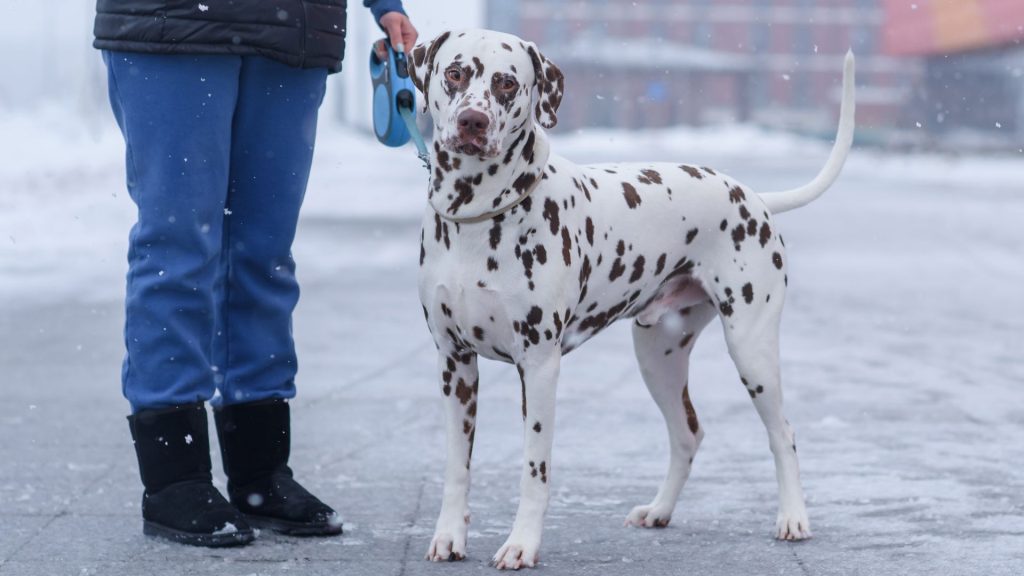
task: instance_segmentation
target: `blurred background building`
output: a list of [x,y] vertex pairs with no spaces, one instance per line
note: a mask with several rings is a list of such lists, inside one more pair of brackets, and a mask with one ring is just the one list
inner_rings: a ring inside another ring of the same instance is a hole
[[592,126],[646,128],[678,124],[703,125],[730,122],[744,122],[826,136],[833,133],[839,98],[842,55],[851,47],[857,55],[859,139],[888,144],[925,144],[935,136],[971,133],[977,145],[1012,145],[1024,136],[1024,85],[1021,41],[1024,37],[1024,0],[520,0],[487,0],[487,27],[507,30],[537,42],[568,76],[566,104],[559,120],[569,127]]
[[[630,129],[745,122],[829,138],[834,129],[843,54],[851,46],[858,57],[858,141],[898,147],[993,148],[1022,149],[1024,138],[1024,0],[461,0],[448,2],[404,0],[426,42],[444,29],[482,26],[511,32],[536,42],[568,77],[566,98],[560,116],[559,132],[590,126]],[[93,0],[16,1],[5,3],[5,18],[0,21],[0,116],[47,107],[72,111],[101,127],[110,125],[103,66],[91,43]],[[332,78],[324,116],[361,129],[369,129],[369,87],[364,60],[371,40],[381,34],[357,0],[349,2],[349,57],[344,72]]]
[[904,121],[925,126],[930,133],[958,141],[992,133],[1011,136],[1019,145],[1024,136],[1024,0],[925,0],[914,3],[903,0],[884,0],[885,20],[883,50],[897,58],[919,58],[922,62],[922,73],[913,77],[909,84],[910,96],[906,99],[902,113]]

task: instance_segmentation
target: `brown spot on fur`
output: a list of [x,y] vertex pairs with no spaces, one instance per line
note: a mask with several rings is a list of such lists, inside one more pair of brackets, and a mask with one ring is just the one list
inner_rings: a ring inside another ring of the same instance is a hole
[[571,246],[572,246],[570,233],[567,227],[563,226],[561,231],[562,241],[562,253],[564,262],[566,266],[571,266]]
[[762,222],[759,234],[759,242],[762,247],[766,245],[769,240],[771,236],[771,231],[770,227],[767,222]]
[[524,370],[521,365],[516,364],[517,370],[520,376],[521,383],[522,409],[522,417],[525,422],[527,415],[527,403],[526,399],[525,378],[525,374]]
[[683,404],[687,419],[687,423],[691,433],[696,434],[699,430],[699,422],[696,413],[689,396],[688,391],[688,386],[684,387],[682,396]]
[[532,306],[526,317],[527,323],[531,325],[535,325],[539,324],[542,320],[543,316],[543,312],[541,308],[537,306]]
[[467,385],[463,378],[459,378],[455,390],[456,395],[462,405],[466,405],[474,395],[474,387]]
[[547,197],[544,202],[543,218],[548,221],[551,234],[553,235],[557,235],[559,231],[559,208],[557,202]]
[[662,178],[659,172],[655,170],[651,169],[645,169],[641,170],[641,176],[639,179],[640,182],[644,184],[662,184]]
[[634,262],[633,267],[633,271],[628,282],[632,283],[640,279],[643,275],[644,270],[645,258],[641,255],[639,255]]
[[622,186],[624,190],[624,197],[629,208],[634,209],[641,204],[641,199],[636,190],[631,184],[624,182],[623,181]]
[[448,172],[452,170],[449,153],[445,150],[438,148],[435,156],[439,166],[444,172]]
[[492,250],[496,250],[500,242],[501,238],[502,228],[501,223],[504,219],[503,215],[500,215],[494,219],[494,223],[489,232],[489,244]]
[[700,179],[704,177],[702,173],[697,169],[691,166],[681,165],[680,168],[693,178]]
[[738,224],[733,230],[731,235],[736,249],[738,252],[740,249],[740,245],[746,237],[746,232],[742,224]]
[[531,130],[524,146],[521,155],[530,165],[535,161],[535,154],[536,132]]
[[478,78],[482,77],[484,70],[484,66],[478,57],[473,57],[472,61],[475,68],[475,77]]
[[616,258],[612,265],[611,270],[609,276],[609,281],[614,281],[623,274],[626,270],[626,266],[622,263],[620,258]]
[[521,131],[517,137],[509,147],[502,161],[502,165],[508,165],[512,160],[517,149],[519,145],[523,140],[526,136],[526,131]]

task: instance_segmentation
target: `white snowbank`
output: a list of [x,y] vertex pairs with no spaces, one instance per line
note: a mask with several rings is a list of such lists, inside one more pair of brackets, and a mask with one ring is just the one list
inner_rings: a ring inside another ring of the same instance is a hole
[[[127,236],[136,211],[124,187],[123,142],[111,116],[83,121],[71,110],[48,108],[29,115],[0,115],[0,296],[45,299],[63,296],[86,300],[117,298],[122,290]],[[602,130],[588,130],[565,135],[554,133],[554,151],[580,163],[610,161],[668,161],[710,165],[742,178],[746,166],[760,166],[760,173],[778,174],[778,182],[748,182],[761,190],[800,184],[811,178],[827,155],[830,144],[744,125],[709,128],[676,128],[632,133]],[[427,175],[410,145],[400,149],[385,148],[370,136],[323,120],[303,217],[308,218],[415,220],[424,212]],[[840,179],[884,181],[895,193],[905,184],[966,187],[982,194],[995,189],[1002,194],[1024,192],[1019,158],[946,157],[934,155],[900,155],[870,150],[855,150]],[[389,239],[381,238],[381,254],[405,253],[407,246],[385,246]],[[345,251],[345,247],[331,246],[329,252]]]

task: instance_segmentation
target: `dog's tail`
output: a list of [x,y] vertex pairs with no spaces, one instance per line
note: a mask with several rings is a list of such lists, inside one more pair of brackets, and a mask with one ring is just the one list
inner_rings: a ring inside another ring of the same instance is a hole
[[825,166],[811,182],[798,188],[780,192],[762,194],[761,196],[771,212],[775,214],[801,207],[813,201],[828,189],[837,178],[843,166],[853,141],[855,122],[855,64],[852,50],[846,53],[843,75],[843,87],[838,130],[834,145]]

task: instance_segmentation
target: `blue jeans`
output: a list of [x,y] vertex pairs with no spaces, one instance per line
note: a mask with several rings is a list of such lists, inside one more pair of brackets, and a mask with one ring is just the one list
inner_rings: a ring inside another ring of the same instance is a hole
[[138,219],[129,236],[125,337],[127,352],[122,371],[123,392],[134,412],[208,400],[228,404],[294,396],[297,367],[291,319],[299,294],[291,248],[311,165],[318,109],[325,93],[326,69],[298,69],[256,56],[166,55],[105,52],[112,109],[125,139],[128,191],[138,208]]

